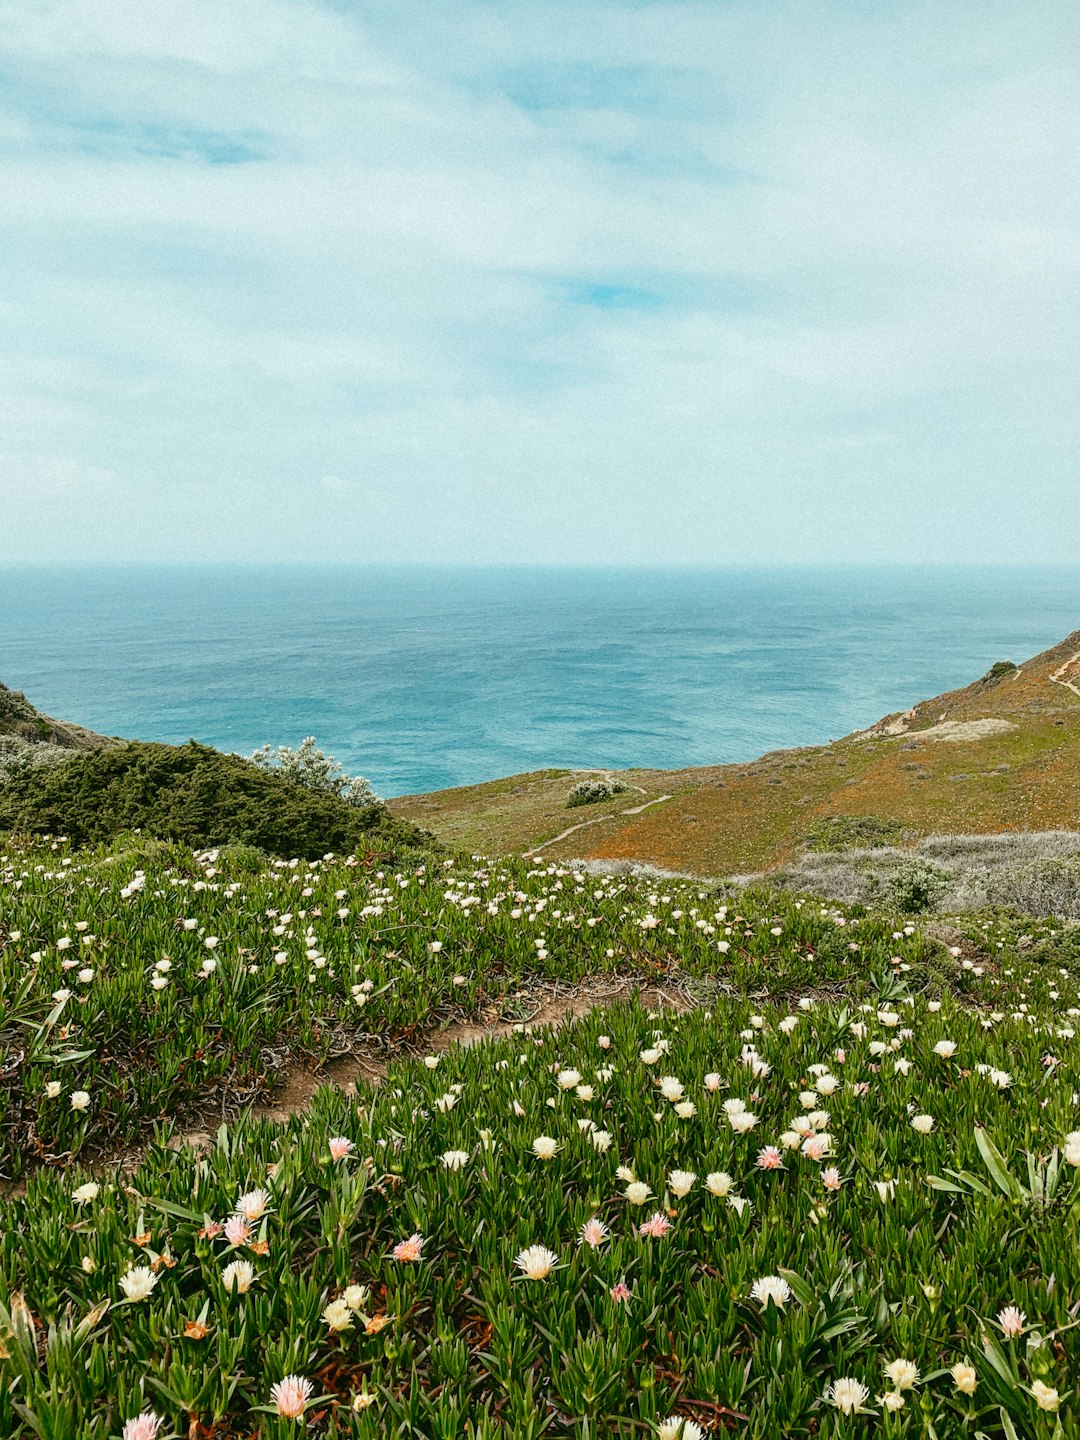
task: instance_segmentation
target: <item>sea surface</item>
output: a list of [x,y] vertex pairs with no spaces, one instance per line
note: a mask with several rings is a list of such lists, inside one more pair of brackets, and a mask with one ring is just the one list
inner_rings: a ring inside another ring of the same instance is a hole
[[634,570],[604,569],[218,568],[0,569],[0,679],[49,713],[113,735],[176,742],[190,738],[244,754],[266,741],[296,745],[306,734],[386,796],[451,786],[549,766],[681,766],[745,760],[773,748],[827,741],[980,675],[997,659],[1023,660],[1080,627],[1080,568],[834,568]]

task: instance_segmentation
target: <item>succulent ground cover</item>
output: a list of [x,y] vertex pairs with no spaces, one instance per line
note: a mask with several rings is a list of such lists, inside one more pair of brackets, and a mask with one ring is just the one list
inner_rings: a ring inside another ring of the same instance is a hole
[[741,896],[737,905],[690,883],[654,886],[624,877],[599,880],[567,867],[436,863],[394,873],[365,866],[354,858],[260,863],[248,850],[189,852],[176,846],[148,847],[145,854],[74,851],[54,841],[43,849],[8,848],[0,860],[0,1028],[6,1059],[0,1078],[0,1178],[14,1178],[33,1165],[114,1151],[186,1106],[251,1099],[285,1052],[321,1056],[366,1040],[386,1047],[413,1039],[444,1016],[498,1009],[530,977],[573,979],[601,972],[697,977],[703,985],[781,994],[799,987],[845,984],[855,969],[888,980],[893,955],[922,969],[943,963],[942,948],[913,933],[895,941],[893,920],[766,894]]
[[[143,867],[59,848],[7,853],[2,904],[5,1029],[7,1095],[9,1156],[21,1133],[42,1139],[25,1191],[0,1211],[0,1434],[78,1440],[324,1435],[634,1437],[897,1435],[1032,1440],[1076,1434],[1080,1106],[1074,1028],[1080,1011],[1071,930],[1012,917],[972,917],[951,949],[892,917],[763,894],[724,898],[692,884],[590,877],[570,867],[458,865],[383,875],[337,859],[232,873],[223,857],[170,855]],[[165,1123],[133,1173],[86,1162],[201,1086],[258,1074],[266,1036],[319,1048],[333,1027],[418,1041],[433,1018],[500,1000],[531,976],[591,974],[604,969],[697,976],[702,1003],[687,1015],[620,1004],[559,1030],[523,1026],[502,1041],[396,1059],[382,1085],[349,1097],[328,1088],[285,1126],[241,1115],[205,1153],[171,1146]]]

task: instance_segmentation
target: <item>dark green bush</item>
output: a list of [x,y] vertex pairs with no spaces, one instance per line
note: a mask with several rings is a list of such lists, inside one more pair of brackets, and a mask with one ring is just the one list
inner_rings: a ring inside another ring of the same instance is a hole
[[63,835],[76,845],[108,842],[125,830],[200,847],[242,844],[282,857],[315,858],[329,852],[414,856],[438,848],[433,836],[406,822],[394,819],[381,804],[357,808],[336,795],[307,790],[238,756],[224,754],[192,741],[182,747],[135,742],[104,750],[80,752],[56,769],[31,772],[0,790],[0,830]]

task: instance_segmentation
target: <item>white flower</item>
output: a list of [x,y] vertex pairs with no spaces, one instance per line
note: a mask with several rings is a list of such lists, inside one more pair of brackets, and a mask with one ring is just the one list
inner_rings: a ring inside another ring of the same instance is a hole
[[910,1124],[912,1128],[921,1134],[928,1134],[932,1131],[935,1122],[933,1117],[927,1114],[918,1114],[912,1117]]
[[728,1196],[734,1183],[732,1177],[725,1172],[710,1172],[706,1178],[705,1184],[710,1193],[719,1198],[724,1198]]
[[941,1040],[934,1045],[933,1052],[942,1058],[951,1058],[957,1049],[957,1045],[955,1041],[947,1040]]
[[581,1083],[582,1079],[581,1073],[577,1069],[567,1068],[569,1069],[560,1070],[557,1076],[557,1082],[560,1088],[564,1090],[573,1089]]
[[973,1366],[964,1362],[957,1362],[952,1367],[950,1373],[954,1384],[960,1392],[969,1395],[973,1394],[977,1385],[977,1373]]
[[60,1081],[48,1081],[45,1086],[45,1094],[47,1098],[52,1099],[58,1098],[61,1092],[62,1087]]
[[677,1198],[681,1198],[688,1194],[697,1179],[696,1173],[682,1170],[672,1170],[668,1178],[668,1187]]
[[705,1432],[699,1424],[693,1420],[677,1416],[672,1416],[658,1423],[657,1430],[658,1440],[704,1440]]
[[721,1083],[721,1076],[715,1072],[711,1072],[705,1075],[704,1082],[707,1091],[714,1093],[719,1090]]
[[260,1188],[240,1195],[236,1203],[235,1212],[249,1222],[253,1222],[259,1219],[265,1213],[270,1194],[266,1189]]
[[83,1090],[77,1090],[72,1092],[70,1099],[70,1105],[73,1110],[80,1111],[84,1111],[89,1107],[90,1101],[90,1097],[89,1093]]
[[353,1311],[344,1297],[339,1297],[328,1304],[322,1312],[322,1319],[332,1333],[341,1333],[353,1326]]
[[791,1298],[792,1293],[788,1282],[781,1277],[775,1276],[766,1276],[754,1281],[751,1290],[751,1298],[759,1302],[764,1309],[770,1301],[779,1309],[783,1307]]
[[515,1263],[526,1277],[532,1279],[543,1279],[558,1265],[558,1254],[540,1245],[533,1245],[520,1252]]
[[72,1197],[75,1203],[82,1205],[92,1202],[100,1192],[100,1186],[96,1183],[91,1181],[83,1184],[74,1191]]
[[606,1153],[612,1143],[613,1138],[610,1132],[602,1130],[593,1130],[590,1135],[591,1142],[596,1150],[600,1153]]
[[901,1357],[890,1362],[884,1366],[884,1373],[898,1391],[910,1388],[917,1384],[919,1379],[919,1372],[917,1366],[911,1361]]
[[744,1110],[728,1116],[730,1127],[738,1134],[746,1134],[756,1126],[757,1118],[753,1113]]
[[866,1386],[853,1377],[842,1377],[833,1382],[826,1392],[824,1399],[846,1415],[859,1412],[869,1397],[869,1392]]
[[693,1118],[697,1112],[696,1106],[693,1101],[683,1100],[675,1104],[673,1108],[676,1115],[682,1119],[686,1119]]
[[1059,1392],[1054,1388],[1048,1386],[1039,1379],[1032,1381],[1031,1390],[1032,1395],[1040,1409],[1049,1412],[1056,1412],[1060,1405]]
[[138,1302],[148,1298],[158,1282],[158,1275],[148,1267],[130,1267],[120,1279],[119,1284],[125,1296],[129,1301]]
[[450,1170],[455,1171],[462,1169],[468,1161],[469,1157],[468,1152],[460,1150],[448,1150],[443,1152],[441,1157],[444,1167]]
[[226,1291],[243,1294],[249,1291],[255,1279],[255,1270],[251,1263],[245,1260],[234,1260],[224,1267],[221,1276]]
[[342,1293],[342,1297],[351,1310],[358,1314],[363,1312],[370,1298],[370,1289],[364,1285],[354,1284],[345,1288]]
[[1080,1130],[1066,1134],[1064,1148],[1064,1158],[1067,1163],[1075,1167],[1080,1167]]
[[664,1076],[658,1084],[662,1095],[671,1102],[675,1102],[681,1099],[684,1093],[684,1086],[676,1077]]
[[543,1161],[549,1161],[554,1157],[559,1148],[557,1141],[548,1135],[540,1135],[532,1143],[532,1149],[537,1158]]
[[631,1204],[640,1206],[647,1202],[652,1195],[650,1187],[642,1181],[632,1181],[626,1186],[625,1197]]

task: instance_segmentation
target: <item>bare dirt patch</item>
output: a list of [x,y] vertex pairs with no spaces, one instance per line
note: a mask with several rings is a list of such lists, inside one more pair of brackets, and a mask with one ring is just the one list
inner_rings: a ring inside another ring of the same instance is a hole
[[[575,985],[550,983],[532,986],[509,997],[501,1011],[490,1010],[483,1019],[450,1021],[431,1029],[412,1042],[389,1049],[363,1049],[331,1059],[319,1069],[299,1065],[289,1068],[268,1098],[253,1108],[253,1115],[285,1123],[291,1115],[307,1111],[318,1088],[329,1083],[351,1095],[356,1093],[358,1082],[377,1085],[385,1078],[391,1058],[412,1054],[444,1052],[457,1045],[467,1046],[507,1036],[519,1028],[550,1027],[557,1028],[600,1007],[629,1001],[636,995],[647,1008],[685,1013],[695,1005],[692,997],[676,982],[660,985],[624,976],[598,976]],[[200,1131],[193,1138],[204,1139]]]

